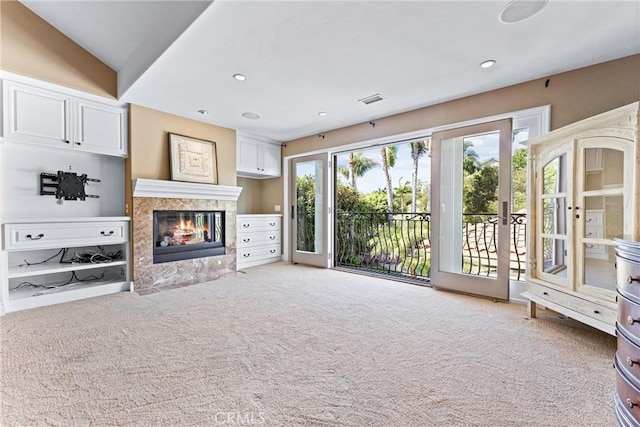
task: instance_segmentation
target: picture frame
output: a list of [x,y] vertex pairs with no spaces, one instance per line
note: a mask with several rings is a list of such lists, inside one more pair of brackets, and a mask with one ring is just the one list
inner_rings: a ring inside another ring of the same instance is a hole
[[214,141],[203,140],[173,133],[169,133],[170,158],[171,168],[171,179],[175,181],[179,181],[210,184],[218,184],[216,145]]

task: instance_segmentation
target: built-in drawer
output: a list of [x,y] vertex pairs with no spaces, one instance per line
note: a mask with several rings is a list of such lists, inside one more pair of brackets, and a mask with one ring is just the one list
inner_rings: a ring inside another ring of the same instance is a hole
[[619,255],[616,258],[616,282],[618,290],[622,295],[640,304],[640,262],[626,258]]
[[596,303],[579,297],[575,294],[566,293],[530,282],[529,292],[544,299],[562,306],[574,311],[606,323],[611,325],[615,325],[616,319],[618,314],[615,308]]
[[246,217],[238,216],[238,233],[243,233],[256,231],[273,230],[281,230],[281,216],[250,216]]
[[4,250],[25,250],[81,246],[123,243],[128,241],[128,222],[120,221],[106,221],[104,222],[71,222],[49,223],[12,223],[3,225],[4,235]]
[[622,411],[626,420],[631,421],[632,425],[639,425],[640,417],[640,391],[629,379],[621,368],[619,359],[616,357],[614,360],[614,364],[616,371],[616,409]]
[[589,227],[593,226],[597,226],[600,227],[604,224],[603,217],[603,212],[599,211],[586,211],[585,214],[585,226]]
[[281,250],[279,244],[272,245],[252,248],[238,249],[238,263],[244,263],[260,259],[277,257],[281,256]]
[[280,230],[267,231],[255,232],[249,232],[243,233],[237,237],[237,247],[242,248],[254,246],[268,245],[273,244],[279,244],[281,241],[281,235]]

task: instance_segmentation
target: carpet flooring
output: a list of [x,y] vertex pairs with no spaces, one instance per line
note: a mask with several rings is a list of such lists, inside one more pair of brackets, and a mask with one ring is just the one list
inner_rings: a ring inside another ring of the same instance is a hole
[[527,320],[524,305],[491,301],[408,284],[336,271],[278,263],[257,267],[215,281],[141,296],[124,293],[8,314],[1,318],[0,425],[103,426],[121,425],[146,426],[410,426],[616,426],[613,405],[615,374],[612,363],[616,347],[615,337],[542,309],[538,319]]

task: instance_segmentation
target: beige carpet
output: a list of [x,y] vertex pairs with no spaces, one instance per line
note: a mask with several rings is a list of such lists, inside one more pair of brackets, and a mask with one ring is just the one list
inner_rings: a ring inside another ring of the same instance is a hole
[[613,403],[615,374],[611,364],[616,345],[614,337],[543,310],[539,319],[527,320],[523,305],[501,303],[342,272],[279,263],[260,267],[213,282],[165,291],[143,297],[127,293],[10,314],[1,318],[1,425],[23,425],[137,425],[216,426],[221,425],[320,426],[615,426]]

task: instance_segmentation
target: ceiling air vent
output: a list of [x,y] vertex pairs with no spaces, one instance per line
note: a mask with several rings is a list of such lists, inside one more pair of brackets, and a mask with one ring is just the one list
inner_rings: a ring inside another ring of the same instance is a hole
[[385,99],[382,95],[378,94],[376,94],[357,100],[367,105],[375,103],[381,101]]

